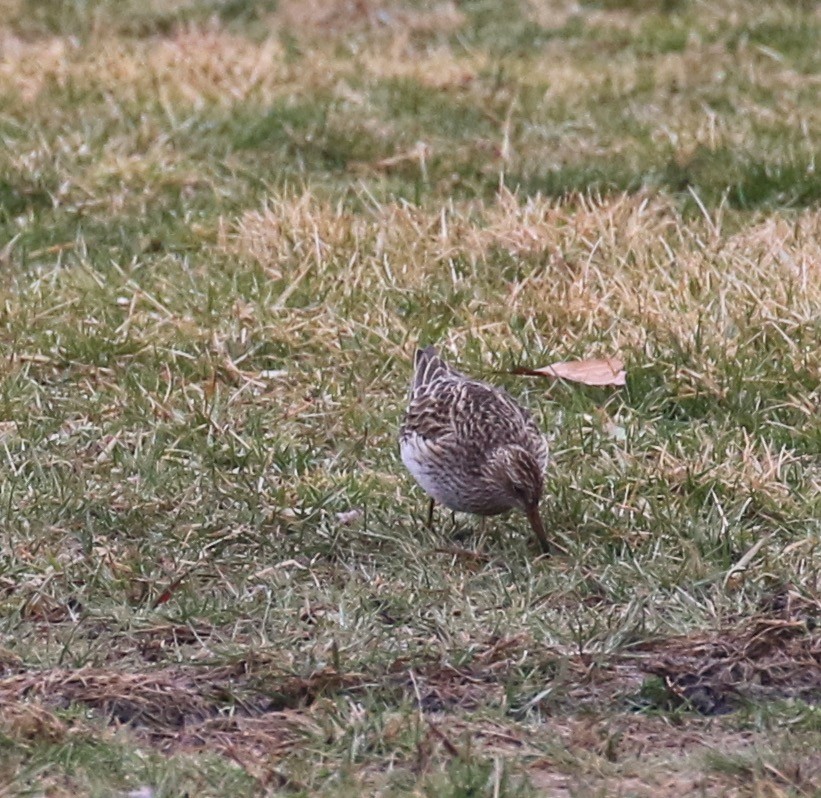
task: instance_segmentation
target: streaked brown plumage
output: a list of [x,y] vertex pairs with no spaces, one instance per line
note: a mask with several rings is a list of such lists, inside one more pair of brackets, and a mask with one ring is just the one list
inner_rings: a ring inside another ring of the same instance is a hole
[[549,546],[539,511],[548,452],[545,439],[529,413],[501,389],[463,375],[449,366],[438,356],[434,347],[417,350],[407,412],[400,433],[400,449],[403,462],[419,484],[431,498],[453,510],[487,516],[518,509],[525,513],[542,548],[547,551]]

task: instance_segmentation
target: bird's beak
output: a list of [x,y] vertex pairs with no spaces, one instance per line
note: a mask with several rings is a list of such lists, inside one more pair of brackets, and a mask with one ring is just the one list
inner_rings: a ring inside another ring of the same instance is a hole
[[547,538],[540,512],[538,503],[530,507],[526,511],[526,515],[544,553],[549,553],[551,548]]

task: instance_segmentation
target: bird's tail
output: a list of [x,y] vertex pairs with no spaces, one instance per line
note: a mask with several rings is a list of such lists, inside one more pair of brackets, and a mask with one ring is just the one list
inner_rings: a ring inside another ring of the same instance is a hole
[[431,345],[416,351],[415,360],[415,371],[413,383],[413,388],[416,389],[423,387],[441,376],[451,374],[452,370],[448,366],[438,355],[435,347]]

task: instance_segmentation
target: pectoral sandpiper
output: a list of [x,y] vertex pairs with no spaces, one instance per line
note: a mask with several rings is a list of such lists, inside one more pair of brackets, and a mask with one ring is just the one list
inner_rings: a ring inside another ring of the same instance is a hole
[[501,389],[464,375],[447,365],[432,346],[417,350],[407,412],[399,435],[402,461],[431,499],[429,523],[435,501],[457,511],[489,516],[517,509],[525,514],[543,550],[548,551],[549,546],[539,510],[548,455],[546,440],[529,413]]

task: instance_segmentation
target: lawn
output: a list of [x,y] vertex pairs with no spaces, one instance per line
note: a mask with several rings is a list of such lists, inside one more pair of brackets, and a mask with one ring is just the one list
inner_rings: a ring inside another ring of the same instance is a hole
[[[821,5],[812,1],[534,0],[441,2],[374,0],[0,0],[0,555],[0,796],[450,796],[821,796],[821,181],[815,169],[821,150]],[[543,557],[520,514],[480,521],[439,509],[433,529],[426,528],[427,499],[401,465],[397,440],[415,347],[433,343],[462,371],[504,386],[531,410],[552,443],[542,514],[557,551]],[[627,386],[595,388],[510,373],[559,361],[605,356],[624,359]]]

